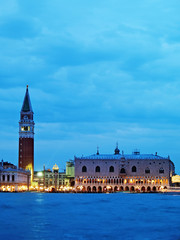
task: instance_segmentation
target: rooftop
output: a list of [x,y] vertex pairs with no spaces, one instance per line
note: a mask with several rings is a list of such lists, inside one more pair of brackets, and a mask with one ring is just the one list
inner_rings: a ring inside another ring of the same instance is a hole
[[89,156],[76,157],[75,155],[75,159],[90,160],[94,159],[95,160],[123,160],[121,159],[130,160],[145,160],[143,159],[150,160],[155,160],[170,159],[168,155],[168,157],[162,157],[158,155],[157,156],[157,152],[154,154],[140,154],[140,151],[137,149],[136,148],[132,154],[124,154],[124,152],[123,150],[121,155],[119,148],[118,149],[118,144],[117,142],[116,147],[114,151],[114,154],[100,154],[99,151],[99,146],[97,149],[97,153]]
[[99,155],[95,154],[88,156],[76,157],[74,158],[78,159],[76,158],[84,160],[86,159],[89,160],[87,159],[101,160],[106,159],[119,160],[123,158],[126,160],[136,159],[136,160],[140,159],[139,160],[143,159],[156,160],[169,159],[166,157],[162,157],[155,154],[156,155],[152,154],[139,154],[141,153],[136,154],[132,153],[134,154],[97,154]]
[[3,169],[5,168],[0,167],[0,171],[5,172],[16,172],[29,173],[30,175],[30,171],[28,170],[21,169],[7,168]]

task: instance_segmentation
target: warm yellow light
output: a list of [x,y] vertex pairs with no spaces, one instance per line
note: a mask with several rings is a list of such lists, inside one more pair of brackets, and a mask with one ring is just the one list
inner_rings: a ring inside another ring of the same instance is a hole
[[172,183],[180,183],[180,175],[174,175],[176,176],[172,176]]
[[53,166],[53,170],[59,170],[59,168],[57,164],[56,164]]
[[39,177],[43,176],[43,173],[42,172],[38,172],[37,175]]

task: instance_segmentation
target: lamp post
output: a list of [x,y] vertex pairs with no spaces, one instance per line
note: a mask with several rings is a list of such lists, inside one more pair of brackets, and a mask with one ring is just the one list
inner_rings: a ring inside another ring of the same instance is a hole
[[43,182],[43,191],[45,191],[45,165],[42,167],[44,167],[44,171]]

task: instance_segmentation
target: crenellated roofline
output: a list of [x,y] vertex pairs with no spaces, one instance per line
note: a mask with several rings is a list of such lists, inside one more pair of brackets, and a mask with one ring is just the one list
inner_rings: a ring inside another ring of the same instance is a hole
[[122,154],[124,155],[120,154],[116,155],[117,154],[102,154],[96,155],[98,154],[94,154],[89,156],[75,157],[75,161],[76,159],[83,160],[114,160],[121,160],[122,158],[126,160],[145,160],[143,159],[150,160],[163,160],[167,159],[170,160],[169,157],[162,157],[157,155],[151,154]]

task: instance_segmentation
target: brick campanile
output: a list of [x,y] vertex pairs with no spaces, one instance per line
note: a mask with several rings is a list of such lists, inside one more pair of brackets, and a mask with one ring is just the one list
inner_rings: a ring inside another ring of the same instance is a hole
[[30,170],[31,172],[31,181],[33,180],[34,170],[34,128],[33,113],[34,115],[32,108],[29,94],[28,90],[28,86],[27,84],[26,92],[20,114],[19,129],[19,159],[18,163],[19,167],[25,170]]

